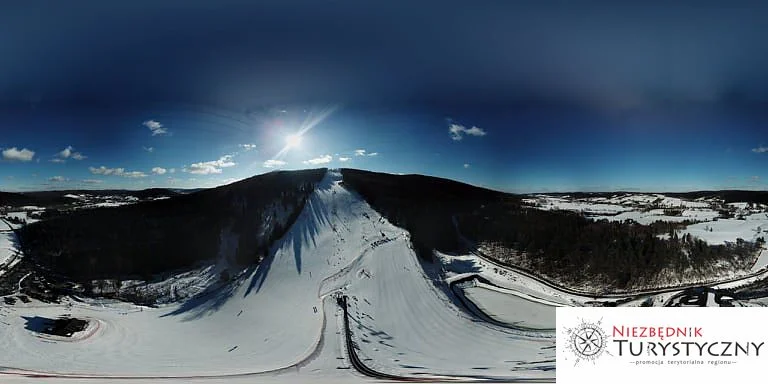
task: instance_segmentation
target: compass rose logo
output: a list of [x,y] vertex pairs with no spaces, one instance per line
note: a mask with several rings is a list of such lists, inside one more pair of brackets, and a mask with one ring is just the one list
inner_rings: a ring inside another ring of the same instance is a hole
[[608,338],[601,326],[602,319],[596,323],[582,320],[575,328],[565,328],[566,342],[565,348],[571,352],[576,358],[575,365],[584,360],[594,362],[604,353],[610,354],[606,349]]

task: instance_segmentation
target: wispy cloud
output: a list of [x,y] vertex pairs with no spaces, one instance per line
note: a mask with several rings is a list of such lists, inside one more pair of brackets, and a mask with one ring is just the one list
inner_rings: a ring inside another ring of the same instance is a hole
[[238,146],[246,151],[250,151],[256,149],[256,144],[241,144]]
[[153,120],[147,120],[142,123],[143,125],[151,130],[152,134],[152,136],[163,135],[169,134],[168,133],[167,128],[164,127],[160,122]]
[[153,174],[158,175],[162,175],[166,173],[167,171],[167,169],[160,167],[153,167],[151,171],[152,171]]
[[24,162],[31,161],[35,154],[35,152],[26,148],[20,150],[15,147],[10,148],[2,150],[2,156],[4,160],[15,161],[20,161]]
[[[76,160],[82,160],[88,157],[79,152],[75,152],[73,146],[68,146],[56,154],[57,158],[60,160],[70,159],[69,158]],[[63,161],[54,161],[54,158],[53,162],[65,162]]]
[[753,148],[751,151],[755,153],[764,153],[768,152],[768,147],[762,145],[756,148]]
[[68,179],[62,176],[54,176],[50,178],[49,177],[48,181],[53,182],[64,182],[68,181]]
[[124,177],[129,178],[140,178],[148,176],[144,172],[136,171],[127,171],[123,168],[108,168],[104,166],[101,166],[97,168],[93,167],[89,167],[89,171],[93,174],[98,175],[103,175],[107,176],[111,175]]
[[376,156],[380,153],[376,152],[372,152],[368,153],[365,149],[357,149],[354,151],[354,155],[357,156]]
[[50,160],[50,162],[57,163],[66,163],[66,160],[59,158],[54,158]]
[[102,180],[94,179],[85,179],[81,181],[86,184],[101,184],[102,182]]
[[263,167],[268,168],[274,168],[282,166],[286,164],[286,162],[281,160],[269,159],[271,160],[268,160],[263,163]]
[[144,147],[143,145],[142,149],[147,152],[151,153],[154,152],[154,147]]
[[454,141],[458,141],[462,140],[464,135],[476,136],[480,137],[486,135],[486,131],[480,128],[475,126],[468,128],[460,124],[454,123],[449,123],[449,133],[451,137]]
[[330,163],[333,159],[331,155],[326,155],[311,159],[302,162],[305,164],[312,165],[314,165]]
[[217,160],[195,163],[183,168],[183,171],[194,174],[200,174],[204,175],[211,174],[218,174],[222,173],[222,168],[225,168],[234,166],[237,164],[232,160],[233,156],[231,155],[224,155]]
[[225,185],[233,183],[244,179],[242,178],[229,178],[222,180],[222,185]]
[[144,172],[136,171],[131,171],[129,172],[125,172],[120,175],[121,176],[129,178],[142,178],[147,176]]
[[464,168],[466,169],[471,167],[471,165],[467,163],[465,163],[464,165],[463,163],[463,168]]
[[350,158],[348,157],[340,157],[337,159],[341,162],[346,162],[350,160]]

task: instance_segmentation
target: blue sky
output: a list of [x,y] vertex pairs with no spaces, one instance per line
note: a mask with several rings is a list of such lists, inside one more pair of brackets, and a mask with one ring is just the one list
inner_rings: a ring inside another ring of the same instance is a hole
[[[345,166],[386,172],[431,174],[507,191],[766,189],[768,154],[768,28],[766,2],[660,1],[529,2],[428,0],[398,4],[387,1],[284,1],[190,0],[181,2],[80,0],[73,2],[27,1],[3,5],[0,20],[0,190],[91,188],[209,187],[272,170]],[[302,130],[303,144],[285,151],[286,137]]]
[[[672,191],[733,188],[766,190],[768,151],[759,138],[766,121],[758,115],[739,113],[714,115],[703,111],[662,113],[645,111],[628,112],[618,116],[566,110],[558,114],[538,108],[500,114],[482,111],[451,116],[447,114],[360,110],[331,105],[319,107],[280,106],[246,114],[201,108],[168,108],[143,111],[95,113],[87,110],[55,112],[33,109],[0,115],[0,125],[11,128],[2,135],[0,170],[3,190],[19,191],[30,190],[95,188],[140,189],[154,187],[194,188],[215,186],[278,169],[298,169],[320,167],[347,167],[394,173],[414,173],[434,175],[511,192],[633,190]],[[288,147],[286,138],[297,133],[302,137],[299,146]]]

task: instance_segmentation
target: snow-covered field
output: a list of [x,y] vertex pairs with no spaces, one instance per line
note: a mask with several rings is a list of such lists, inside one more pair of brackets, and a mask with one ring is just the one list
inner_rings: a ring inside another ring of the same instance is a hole
[[[686,220],[696,222],[677,234],[681,236],[689,233],[694,237],[699,238],[711,244],[722,244],[726,242],[735,242],[739,238],[749,241],[754,241],[761,236],[768,238],[768,209],[762,204],[750,204],[745,202],[724,204],[720,201],[713,199],[705,199],[689,200],[656,194],[620,194],[610,197],[591,197],[578,199],[566,196],[558,196],[536,195],[523,201],[541,210],[565,210],[579,212],[594,220],[624,221],[631,220],[643,225],[647,225],[657,221],[682,222]],[[734,218],[722,218],[718,209],[730,209],[734,214],[744,219]],[[669,215],[664,209],[679,209],[679,215]]]
[[[340,293],[349,296],[352,338],[360,350],[356,352],[364,364],[378,371],[403,376],[442,379],[449,377],[554,378],[554,340],[551,335],[519,332],[478,321],[457,307],[422,268],[409,245],[407,233],[384,220],[358,196],[340,186],[340,173],[330,171],[309,199],[297,221],[258,268],[245,271],[237,283],[182,303],[152,309],[119,302],[65,301],[60,304],[24,303],[2,307],[0,330],[0,350],[13,352],[0,355],[0,382],[23,380],[18,374],[70,375],[74,382],[88,377],[111,381],[122,377],[152,381],[164,377],[186,382],[201,380],[259,382],[321,382],[362,381],[362,376],[350,368],[344,340],[343,319],[333,296]],[[84,337],[69,341],[45,339],[29,329],[43,318],[53,319],[66,314],[91,320],[93,326]],[[35,383],[40,376],[28,378]]]
[[734,242],[739,238],[748,241],[754,241],[759,237],[765,237],[768,241],[768,213],[756,213],[744,217],[744,220],[734,219],[718,219],[717,221],[697,223],[689,226],[683,231],[678,232],[679,235],[684,235],[688,233],[711,244],[722,244],[726,242]]

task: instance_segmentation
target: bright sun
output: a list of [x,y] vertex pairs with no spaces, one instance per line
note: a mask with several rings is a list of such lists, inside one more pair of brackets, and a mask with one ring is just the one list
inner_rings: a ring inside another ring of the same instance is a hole
[[294,148],[298,147],[301,143],[302,139],[301,135],[297,134],[293,134],[286,137],[286,147],[290,149],[290,148]]

